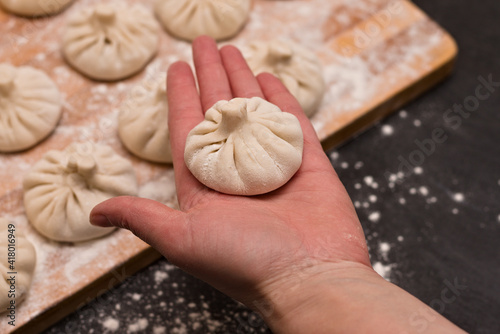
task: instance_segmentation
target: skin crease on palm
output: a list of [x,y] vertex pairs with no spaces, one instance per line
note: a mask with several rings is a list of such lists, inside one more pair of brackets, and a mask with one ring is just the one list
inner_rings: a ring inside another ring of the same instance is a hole
[[[119,197],[100,204],[91,212],[91,223],[101,226],[116,226],[130,230],[163,254],[169,261],[260,313],[276,333],[301,333],[300,325],[290,324],[296,321],[307,323],[300,317],[318,305],[339,308],[339,304],[348,312],[356,312],[364,307],[343,301],[348,290],[360,284],[360,294],[367,285],[382,297],[394,298],[401,294],[401,299],[414,307],[420,306],[419,301],[384,280],[372,270],[362,228],[350,199],[323,150],[312,125],[296,101],[276,77],[266,73],[254,77],[240,53],[235,47],[225,46],[219,51],[215,42],[210,37],[200,37],[193,42],[193,54],[200,95],[190,66],[183,62],[174,63],[168,70],[167,86],[169,109],[169,124],[178,198],[181,212],[151,200],[129,197]],[[204,112],[220,100],[255,96],[262,97],[299,118],[304,134],[303,163],[296,175],[284,186],[268,194],[250,197],[226,195],[207,188],[196,180],[184,163],[184,150],[187,133],[204,119]],[[326,323],[314,333],[344,332],[350,324],[341,325],[338,320],[334,331]],[[454,326],[436,313],[431,325],[443,324],[449,333],[456,332]],[[337,319],[331,315],[322,317],[320,321]],[[332,295],[331,305],[321,294]],[[331,285],[339,286],[338,293]],[[341,311],[338,318],[344,318]]]

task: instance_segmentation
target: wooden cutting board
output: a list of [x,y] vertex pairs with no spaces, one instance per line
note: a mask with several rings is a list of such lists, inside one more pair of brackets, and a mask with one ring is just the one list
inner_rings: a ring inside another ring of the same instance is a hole
[[[81,76],[65,64],[60,54],[60,39],[67,17],[82,8],[100,1],[95,0],[80,0],[58,16],[32,20],[9,15],[0,9],[0,62],[37,67],[50,75],[63,93],[65,101],[62,120],[52,136],[34,148],[18,154],[0,154],[0,214],[15,223],[36,246],[38,259],[37,266],[31,290],[26,300],[16,311],[16,328],[10,327],[5,319],[0,322],[0,332],[32,333],[41,331],[160,257],[158,253],[127,231],[118,231],[109,236],[95,241],[77,244],[51,242],[35,232],[26,220],[22,203],[22,178],[32,165],[50,149],[62,149],[72,142],[92,141],[112,146],[117,152],[131,160],[137,173],[142,195],[176,206],[172,167],[153,164],[137,159],[124,150],[117,137],[116,120],[121,101],[145,80],[151,80],[165,72],[169,64],[177,60],[190,61],[190,44],[175,39],[162,32],[160,52],[143,72],[122,82],[112,83],[95,82]],[[370,126],[386,115],[396,110],[443,79],[451,73],[457,50],[454,40],[441,28],[413,4],[405,0],[313,0],[279,1],[255,0],[249,22],[241,34],[229,42],[244,48],[250,41],[281,37],[299,42],[314,51],[321,59],[328,88],[322,107],[312,120],[325,149],[337,145]],[[151,7],[151,0],[144,4]],[[129,0],[130,3],[143,1]]]

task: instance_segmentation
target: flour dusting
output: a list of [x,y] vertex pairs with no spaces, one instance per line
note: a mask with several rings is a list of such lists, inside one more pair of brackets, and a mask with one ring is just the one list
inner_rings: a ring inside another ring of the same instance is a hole
[[111,318],[106,318],[108,319],[104,320],[102,324],[104,329],[108,331],[114,332],[118,330],[119,326],[119,322],[117,319]]
[[149,323],[147,319],[143,318],[140,318],[142,319],[138,319],[135,323],[133,323],[128,326],[127,333],[136,333],[140,331],[143,331],[148,327]]

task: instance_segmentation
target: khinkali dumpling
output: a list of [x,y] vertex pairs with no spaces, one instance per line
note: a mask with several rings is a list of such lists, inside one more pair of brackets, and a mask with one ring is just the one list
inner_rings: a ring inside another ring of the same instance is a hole
[[316,112],[323,98],[325,91],[325,82],[322,73],[322,69],[319,60],[312,52],[297,44],[288,41],[276,40],[266,42],[260,41],[250,44],[248,49],[245,53],[245,57],[250,67],[255,75],[265,72],[271,73],[278,77],[288,89],[298,100],[307,116],[310,117]]
[[164,75],[153,81],[146,81],[132,89],[131,93],[127,98],[122,105],[119,116],[119,122],[118,126],[120,139],[127,149],[139,157],[151,161],[161,163],[172,163],[172,158],[169,138],[168,121],[168,105],[166,91],[166,81]]
[[63,52],[67,61],[78,70],[91,78],[101,80],[116,80],[125,78],[141,70],[157,52],[159,41],[159,26],[153,15],[144,7],[138,4],[131,6],[120,2],[110,4],[100,4],[94,7],[83,9],[70,18],[63,36]]
[[43,72],[30,67],[16,67],[3,63],[0,67],[0,152],[12,152],[24,150],[33,146],[48,136],[55,128],[61,116],[62,108],[62,102],[60,92],[52,80]]
[[0,5],[10,12],[17,15],[26,16],[42,16],[54,14],[59,12],[67,6],[73,0],[0,0]]
[[138,191],[137,183],[134,171],[130,162],[116,154],[110,147],[87,143],[69,145],[64,151],[49,151],[32,169],[24,178],[24,203],[27,216],[32,225],[43,235],[53,240],[73,242],[88,240],[102,236],[112,232],[114,228],[104,228],[92,226],[89,222],[89,214],[93,207],[102,202],[115,196],[130,195],[136,195]]
[[208,35],[215,39],[220,40],[226,39],[234,36],[242,29],[248,18],[250,12],[251,0],[157,0],[155,8],[157,14],[166,29],[175,36],[190,41],[201,35]]
[[302,164],[303,140],[303,133],[298,119],[293,115],[282,111],[276,106],[258,97],[249,99],[237,98],[230,101],[219,101],[206,112],[205,119],[188,134],[185,150],[185,161],[192,174],[202,183],[208,187],[223,193],[238,195],[254,195],[263,194],[274,190],[282,186],[289,181]]
[[15,225],[10,223],[5,218],[0,218],[0,309],[0,313],[11,310],[7,309],[11,305],[11,301],[14,300],[16,306],[23,300],[30,287],[36,263],[36,252],[31,242],[27,240],[23,234],[19,231]]

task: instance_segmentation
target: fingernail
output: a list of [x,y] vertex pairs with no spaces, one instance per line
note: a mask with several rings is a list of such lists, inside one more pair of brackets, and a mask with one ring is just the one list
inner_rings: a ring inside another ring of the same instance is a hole
[[90,223],[93,225],[103,227],[108,227],[112,226],[112,225],[109,220],[105,215],[97,214],[90,216]]

